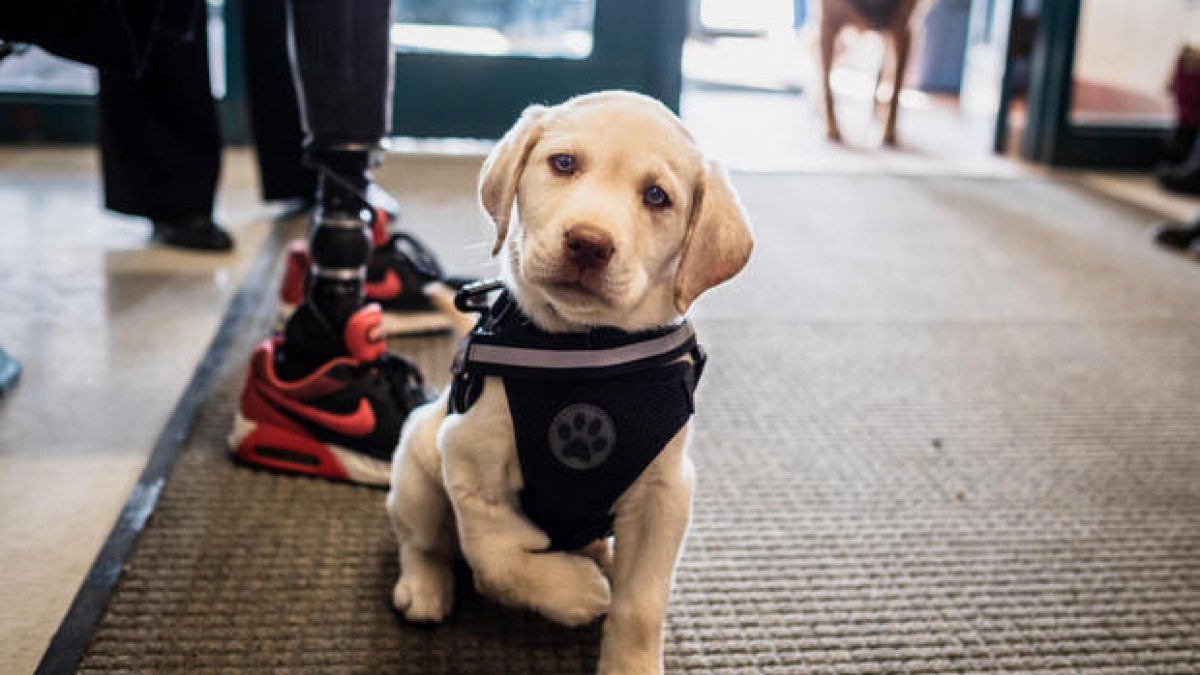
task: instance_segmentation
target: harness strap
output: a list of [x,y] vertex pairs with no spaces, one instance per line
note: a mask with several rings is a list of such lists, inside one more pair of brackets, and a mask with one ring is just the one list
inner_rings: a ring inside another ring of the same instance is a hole
[[[690,322],[685,321],[670,327],[634,334],[604,328],[587,334],[552,335],[539,330],[521,313],[510,293],[504,290],[490,306],[480,298],[493,291],[504,288],[502,282],[492,280],[468,285],[457,293],[455,304],[461,311],[478,311],[481,315],[473,331],[464,339],[454,360],[450,402],[450,413],[464,413],[481,394],[483,377],[487,376],[554,381],[608,378],[671,364],[688,354],[691,361],[686,383],[690,394],[694,393],[707,359]],[[516,327],[543,344],[539,346],[515,346],[506,339],[504,326]]]
[[469,363],[482,368],[498,368],[510,370],[533,369],[544,375],[541,371],[586,371],[572,374],[587,377],[605,376],[611,374],[611,370],[646,361],[656,361],[666,356],[675,356],[683,348],[692,346],[696,340],[694,330],[690,324],[685,323],[665,335],[621,346],[608,348],[556,350],[495,345],[480,341],[470,346],[467,357]]

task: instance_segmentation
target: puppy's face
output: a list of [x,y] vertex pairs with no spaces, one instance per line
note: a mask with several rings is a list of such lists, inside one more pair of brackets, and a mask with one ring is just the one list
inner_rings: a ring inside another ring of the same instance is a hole
[[[601,325],[636,330],[670,323],[705,289],[734,275],[746,262],[751,245],[747,221],[723,174],[699,155],[689,134],[669,110],[653,99],[625,92],[607,92],[579,97],[554,108],[530,107],[485,163],[481,183],[481,200],[497,226],[497,251],[501,253],[507,279],[523,309],[544,329],[566,331]],[[514,201],[520,218],[508,226]]]

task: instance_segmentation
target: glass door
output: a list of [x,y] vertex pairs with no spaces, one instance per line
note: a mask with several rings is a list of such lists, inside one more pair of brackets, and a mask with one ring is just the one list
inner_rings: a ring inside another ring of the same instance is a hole
[[0,61],[0,142],[40,141],[55,142],[88,142],[94,138],[96,123],[91,101],[99,86],[94,69],[54,56],[35,47],[16,45],[5,45],[7,56]]
[[1014,76],[1009,71],[1012,61],[1010,57],[1010,25],[1015,6],[1013,0],[976,0],[970,4],[969,26],[966,38],[963,73],[961,78],[960,105],[965,113],[990,127],[993,150],[1002,154],[1007,133],[1007,116],[1012,88],[1008,81]]
[[1185,47],[1200,42],[1200,6],[1187,0],[1143,0],[1135,3],[1122,0],[1055,0],[1042,2],[1029,96],[1029,124],[1022,142],[1022,154],[1032,160],[1057,165],[1136,168],[1152,166],[1162,154],[1163,140],[1175,123],[1177,110],[1169,88],[1176,61]]
[[[393,134],[410,136],[495,138],[502,134],[526,105],[536,102],[556,102],[576,94],[607,88],[624,88],[652,95],[678,111],[681,51],[686,30],[687,0],[398,0],[390,37],[397,52]],[[97,86],[94,70],[34,51],[0,61],[0,142],[92,142],[96,132],[93,96]],[[207,0],[210,16],[209,32],[214,92],[222,101],[222,123],[226,141],[236,143],[247,138],[241,58],[241,29],[235,2],[255,0]]]
[[502,134],[526,105],[536,102],[556,102],[576,94],[607,88],[629,89],[652,95],[678,111],[681,51],[686,30],[687,0],[398,0],[391,38],[397,51],[393,131],[399,135],[494,138]]

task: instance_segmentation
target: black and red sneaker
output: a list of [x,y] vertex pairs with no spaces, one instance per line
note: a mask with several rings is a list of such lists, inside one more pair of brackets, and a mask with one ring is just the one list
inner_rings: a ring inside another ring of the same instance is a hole
[[[451,329],[454,325],[453,318],[431,300],[430,285],[438,282],[455,290],[462,282],[446,277],[439,262],[428,247],[410,233],[388,231],[389,215],[382,209],[376,209],[373,224],[375,247],[368,262],[364,294],[366,302],[378,303],[383,311],[383,326],[388,335],[434,333]],[[305,298],[307,276],[311,267],[311,257],[306,242],[295,242],[289,249],[284,277],[280,292],[280,326]]]
[[414,364],[386,351],[386,338],[382,330],[380,307],[370,304],[354,314],[344,327],[345,356],[333,358],[300,379],[284,380],[277,371],[277,357],[283,338],[277,337],[262,341],[251,357],[237,417],[229,439],[231,453],[245,462],[282,471],[315,475],[373,485],[388,485],[390,478],[390,463],[404,422],[411,410],[432,398]]

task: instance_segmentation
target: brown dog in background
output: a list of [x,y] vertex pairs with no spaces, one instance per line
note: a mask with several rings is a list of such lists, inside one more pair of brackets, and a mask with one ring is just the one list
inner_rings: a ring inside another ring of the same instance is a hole
[[827,135],[831,140],[840,141],[841,137],[835,114],[830,78],[836,38],[843,28],[850,26],[881,33],[892,45],[895,56],[894,80],[883,139],[886,145],[896,145],[896,126],[899,98],[909,56],[912,36],[911,23],[914,12],[922,0],[820,0],[821,11],[820,28],[820,51],[822,64],[827,131]]

